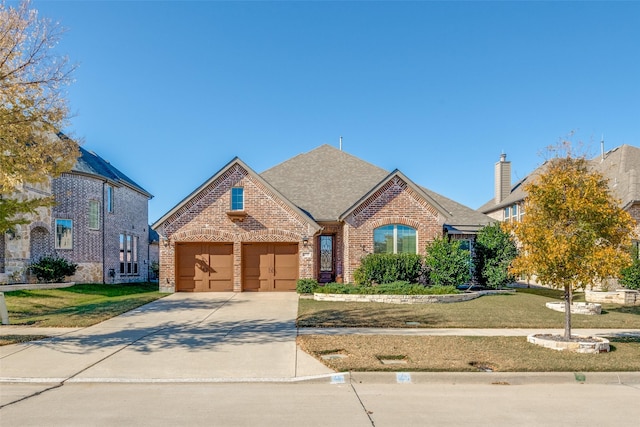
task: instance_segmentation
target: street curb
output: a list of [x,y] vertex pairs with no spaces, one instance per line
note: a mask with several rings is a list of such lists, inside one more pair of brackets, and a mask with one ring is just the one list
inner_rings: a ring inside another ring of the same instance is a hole
[[470,373],[456,372],[398,372],[388,373],[354,372],[351,375],[351,381],[356,383],[387,384],[397,383],[414,384],[482,384],[505,385],[554,384],[633,384],[640,385],[640,372],[474,372]]
[[337,385],[354,383],[359,384],[400,384],[405,385],[409,384],[488,385],[504,386],[509,385],[564,384],[630,385],[636,387],[640,387],[640,372],[529,372],[523,373],[511,372],[360,372],[344,372],[337,373],[298,377],[268,378],[134,378],[0,378],[0,383],[20,383],[24,384],[47,383],[85,384],[90,383],[139,384],[179,384],[208,383],[212,384],[253,383],[282,383],[329,384]]

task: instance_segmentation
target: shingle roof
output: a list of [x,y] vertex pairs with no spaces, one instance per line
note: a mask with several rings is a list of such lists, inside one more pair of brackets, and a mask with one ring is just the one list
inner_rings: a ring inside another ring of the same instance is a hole
[[460,230],[473,231],[479,230],[477,229],[496,221],[486,215],[461,204],[426,188],[422,187],[423,191],[430,196],[450,213],[451,218],[446,221],[446,224]]
[[609,186],[614,196],[622,201],[621,206],[625,208],[634,202],[640,201],[640,148],[624,144],[611,150],[605,154],[604,160],[599,156],[591,160],[591,166],[609,180]]
[[[624,144],[605,153],[604,158],[597,156],[589,161],[591,167],[602,174],[609,182],[610,188],[614,196],[622,201],[621,205],[625,208],[636,201],[640,201],[640,148]],[[512,187],[511,192],[502,202],[496,204],[493,198],[477,210],[484,213],[492,212],[521,201],[527,196],[523,186],[542,172],[545,165],[543,164],[526,177],[518,182]]]
[[306,212],[317,221],[334,221],[366,193],[390,173],[385,170],[328,145],[323,145],[311,151],[298,155],[259,174],[293,203]]
[[[259,174],[291,201],[318,221],[334,221],[391,174],[385,170],[329,145],[323,145],[311,151],[297,156]],[[419,187],[426,195],[430,197],[446,211],[451,215],[445,220],[448,225],[461,226],[470,226],[473,230],[494,221],[485,215],[423,187]]]
[[145,190],[126,175],[96,154],[81,147],[79,147],[80,155],[71,171],[87,174],[94,175],[104,178],[120,185],[124,184],[145,195],[151,198],[153,196]]

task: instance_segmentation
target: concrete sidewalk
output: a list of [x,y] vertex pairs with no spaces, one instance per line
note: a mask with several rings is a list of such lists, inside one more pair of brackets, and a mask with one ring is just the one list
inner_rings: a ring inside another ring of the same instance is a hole
[[[565,329],[555,329],[533,328],[530,329],[518,328],[509,329],[505,328],[496,329],[482,328],[475,329],[471,328],[299,328],[298,335],[395,335],[418,336],[527,336],[533,334],[563,334]],[[640,336],[640,329],[572,329],[572,335],[603,336]]]

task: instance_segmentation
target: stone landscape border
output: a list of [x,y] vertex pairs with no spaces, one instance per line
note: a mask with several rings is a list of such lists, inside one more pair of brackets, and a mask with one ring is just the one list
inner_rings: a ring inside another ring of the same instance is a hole
[[319,301],[348,302],[373,302],[397,304],[418,304],[449,303],[462,302],[472,300],[484,295],[503,294],[514,294],[515,290],[485,290],[455,294],[433,295],[395,295],[373,294],[336,294],[314,293],[314,300]]
[[[601,304],[595,303],[575,302],[571,304],[571,314],[594,315],[601,315]],[[555,311],[561,312],[565,312],[565,302],[546,302],[546,307]]]
[[[534,344],[547,348],[560,351],[568,351],[578,353],[596,354],[610,352],[610,347],[609,340],[601,337],[585,337],[572,335],[572,338],[578,338],[578,341],[565,341],[553,339],[554,338],[540,334],[533,334],[526,337],[528,342]],[[584,339],[584,341],[579,341],[580,337]]]

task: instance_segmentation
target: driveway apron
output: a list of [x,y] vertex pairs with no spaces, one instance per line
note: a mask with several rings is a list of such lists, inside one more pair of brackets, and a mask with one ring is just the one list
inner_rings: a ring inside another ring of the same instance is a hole
[[61,336],[28,344],[6,346],[0,354],[0,370],[2,379],[14,378],[38,380],[103,381],[164,381],[228,379],[260,379],[291,378],[296,376],[296,321],[298,296],[294,293],[205,293],[193,294],[177,293],[96,325]]

